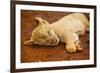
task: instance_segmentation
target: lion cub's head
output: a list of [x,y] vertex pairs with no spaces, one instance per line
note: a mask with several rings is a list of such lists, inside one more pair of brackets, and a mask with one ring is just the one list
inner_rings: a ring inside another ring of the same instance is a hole
[[27,44],[31,44],[44,45],[53,46],[58,44],[59,43],[59,39],[53,30],[50,24],[45,20],[39,17],[34,18],[36,19],[38,26],[32,31],[32,35],[30,40],[28,41],[23,42],[27,45]]

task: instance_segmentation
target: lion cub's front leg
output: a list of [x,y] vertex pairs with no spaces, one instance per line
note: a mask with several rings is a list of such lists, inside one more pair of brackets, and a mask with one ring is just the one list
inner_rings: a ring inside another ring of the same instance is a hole
[[73,37],[73,33],[70,31],[66,31],[68,32],[64,33],[64,40],[66,44],[66,48],[67,52],[74,53],[72,52],[76,52],[76,47],[74,43]]
[[66,48],[67,52],[73,53],[74,52],[83,50],[82,49],[82,48],[80,44],[79,38],[77,34],[70,31],[66,32],[68,33],[64,33],[65,42],[66,44]]

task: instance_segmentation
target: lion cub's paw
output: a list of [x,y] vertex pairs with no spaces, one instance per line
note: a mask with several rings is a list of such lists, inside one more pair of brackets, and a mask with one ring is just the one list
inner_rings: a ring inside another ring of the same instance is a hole
[[67,45],[66,48],[67,52],[72,53],[76,52],[77,50],[75,45]]
[[72,53],[74,53],[78,51],[82,51],[83,49],[80,43],[80,41],[75,41],[73,45],[66,45],[66,48],[67,52]]

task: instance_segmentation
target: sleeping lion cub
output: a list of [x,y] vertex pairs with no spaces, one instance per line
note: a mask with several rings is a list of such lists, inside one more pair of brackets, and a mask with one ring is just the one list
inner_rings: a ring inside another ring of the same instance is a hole
[[[37,28],[33,30],[32,35],[32,36],[29,41],[25,41],[24,44],[28,45],[32,44],[30,45],[35,44],[44,45],[48,45],[52,46],[53,44],[53,46],[59,44],[57,43],[62,42],[66,43],[66,48],[67,52],[74,53],[72,52],[81,51],[82,49],[82,48],[80,44],[79,35],[81,35],[86,34],[84,33],[88,30],[89,26],[89,22],[88,20],[83,13],[74,13],[70,14],[66,16],[65,16],[59,20],[51,24],[47,22],[47,21],[39,17],[34,18],[37,20],[38,24],[39,24]],[[41,36],[45,36],[45,38],[38,37],[39,36],[41,35]],[[46,35],[49,31],[50,35]],[[38,38],[36,38],[37,36]],[[43,34],[40,34],[41,33]],[[39,35],[36,35],[37,34]]]

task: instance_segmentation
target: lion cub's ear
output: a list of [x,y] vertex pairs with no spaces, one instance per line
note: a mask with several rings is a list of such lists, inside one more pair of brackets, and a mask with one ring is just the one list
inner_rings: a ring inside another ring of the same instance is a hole
[[35,21],[36,20],[38,25],[43,25],[44,24],[48,25],[49,23],[45,20],[40,17],[35,17]]

